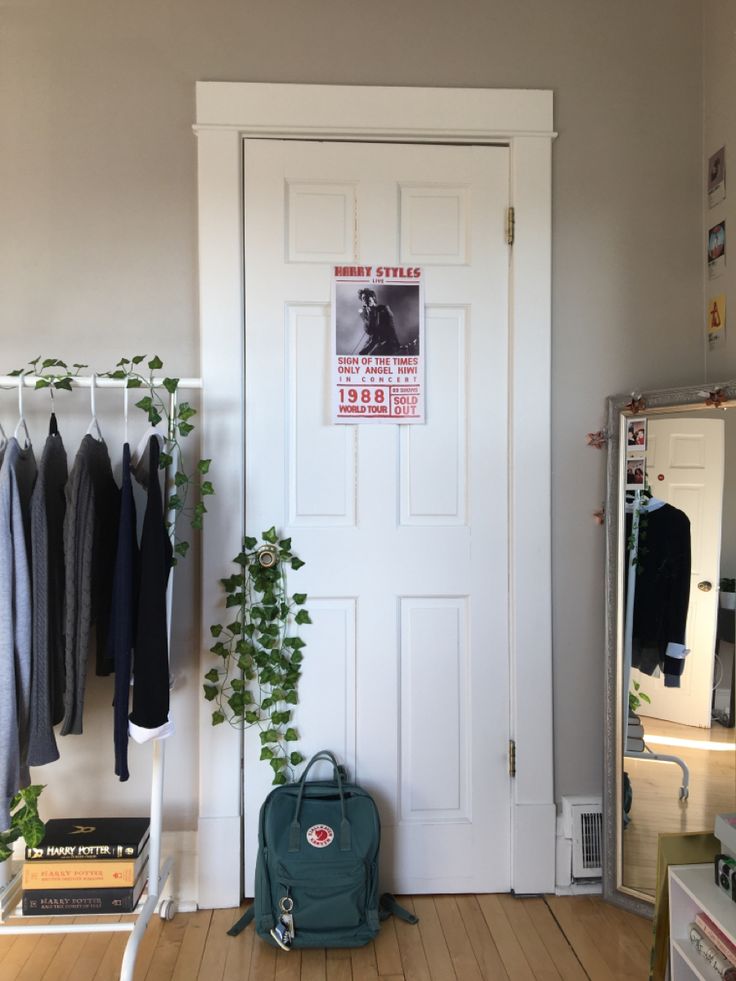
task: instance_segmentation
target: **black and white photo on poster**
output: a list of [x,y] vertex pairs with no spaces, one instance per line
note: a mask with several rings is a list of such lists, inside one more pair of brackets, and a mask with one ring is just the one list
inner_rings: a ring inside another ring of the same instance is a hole
[[333,421],[338,422],[424,422],[424,317],[422,271],[418,267],[364,266],[335,266],[333,281]]

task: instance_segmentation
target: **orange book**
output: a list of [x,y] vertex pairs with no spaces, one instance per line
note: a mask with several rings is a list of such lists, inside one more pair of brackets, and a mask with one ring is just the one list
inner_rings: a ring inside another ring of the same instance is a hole
[[23,867],[22,884],[24,889],[39,890],[127,887],[133,886],[148,857],[148,848],[137,859],[120,861],[112,860],[42,861],[26,862]]

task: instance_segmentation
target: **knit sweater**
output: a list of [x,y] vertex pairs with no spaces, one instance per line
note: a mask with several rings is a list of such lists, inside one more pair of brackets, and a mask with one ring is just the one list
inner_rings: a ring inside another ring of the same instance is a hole
[[96,657],[98,674],[109,674],[111,664],[107,649],[107,635],[111,597],[114,555],[119,509],[119,491],[114,481],[106,443],[87,434],[82,440],[67,485],[67,506],[64,529],[66,587],[64,716],[61,731],[62,735],[82,732],[83,703],[92,624],[96,624]]
[[63,530],[66,506],[65,487],[68,476],[66,452],[53,415],[50,432],[43,450],[31,503],[32,581],[33,609],[33,667],[31,687],[29,766],[41,766],[60,758],[52,727],[63,718],[64,668],[64,563]]
[[8,441],[0,471],[0,830],[8,829],[10,822],[9,807],[11,799],[18,790],[29,783],[27,763],[31,670],[32,617],[31,610],[31,585],[29,561],[30,545],[30,502],[36,475],[36,464],[32,448],[22,449],[14,437]]

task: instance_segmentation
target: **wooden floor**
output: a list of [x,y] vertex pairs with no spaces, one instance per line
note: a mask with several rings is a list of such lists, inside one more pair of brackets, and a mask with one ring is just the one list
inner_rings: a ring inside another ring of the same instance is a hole
[[[251,924],[237,939],[225,935],[237,916],[233,909],[179,914],[169,924],[153,918],[140,948],[135,981],[361,981],[366,978],[387,981],[479,981],[483,979],[519,981],[647,979],[651,923],[602,902],[598,897],[554,897],[519,899],[506,895],[403,897],[400,902],[420,915],[418,927],[392,919],[385,922],[374,944],[354,950],[278,951],[256,937]],[[50,936],[20,936],[0,939],[0,980],[6,981],[111,981],[117,980],[127,934],[73,934]]]
[[[632,888],[653,896],[656,886],[657,837],[660,832],[713,831],[715,815],[734,811],[736,807],[736,729],[727,729],[715,723],[710,729],[688,727],[651,718],[642,717],[647,744],[652,751],[681,757],[690,769],[690,792],[687,801],[680,801],[678,794],[682,776],[680,768],[675,764],[627,758],[624,763],[632,784],[633,798],[629,824],[623,835],[623,883]],[[674,746],[657,742],[657,736],[687,741],[694,745]],[[707,749],[710,742],[723,748],[716,750]]]

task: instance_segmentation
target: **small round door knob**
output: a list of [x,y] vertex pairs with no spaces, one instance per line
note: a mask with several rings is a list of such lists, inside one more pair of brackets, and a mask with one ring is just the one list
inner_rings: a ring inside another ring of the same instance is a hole
[[698,589],[704,592],[709,592],[712,588],[712,583],[709,581],[702,581],[697,584],[698,585]]

